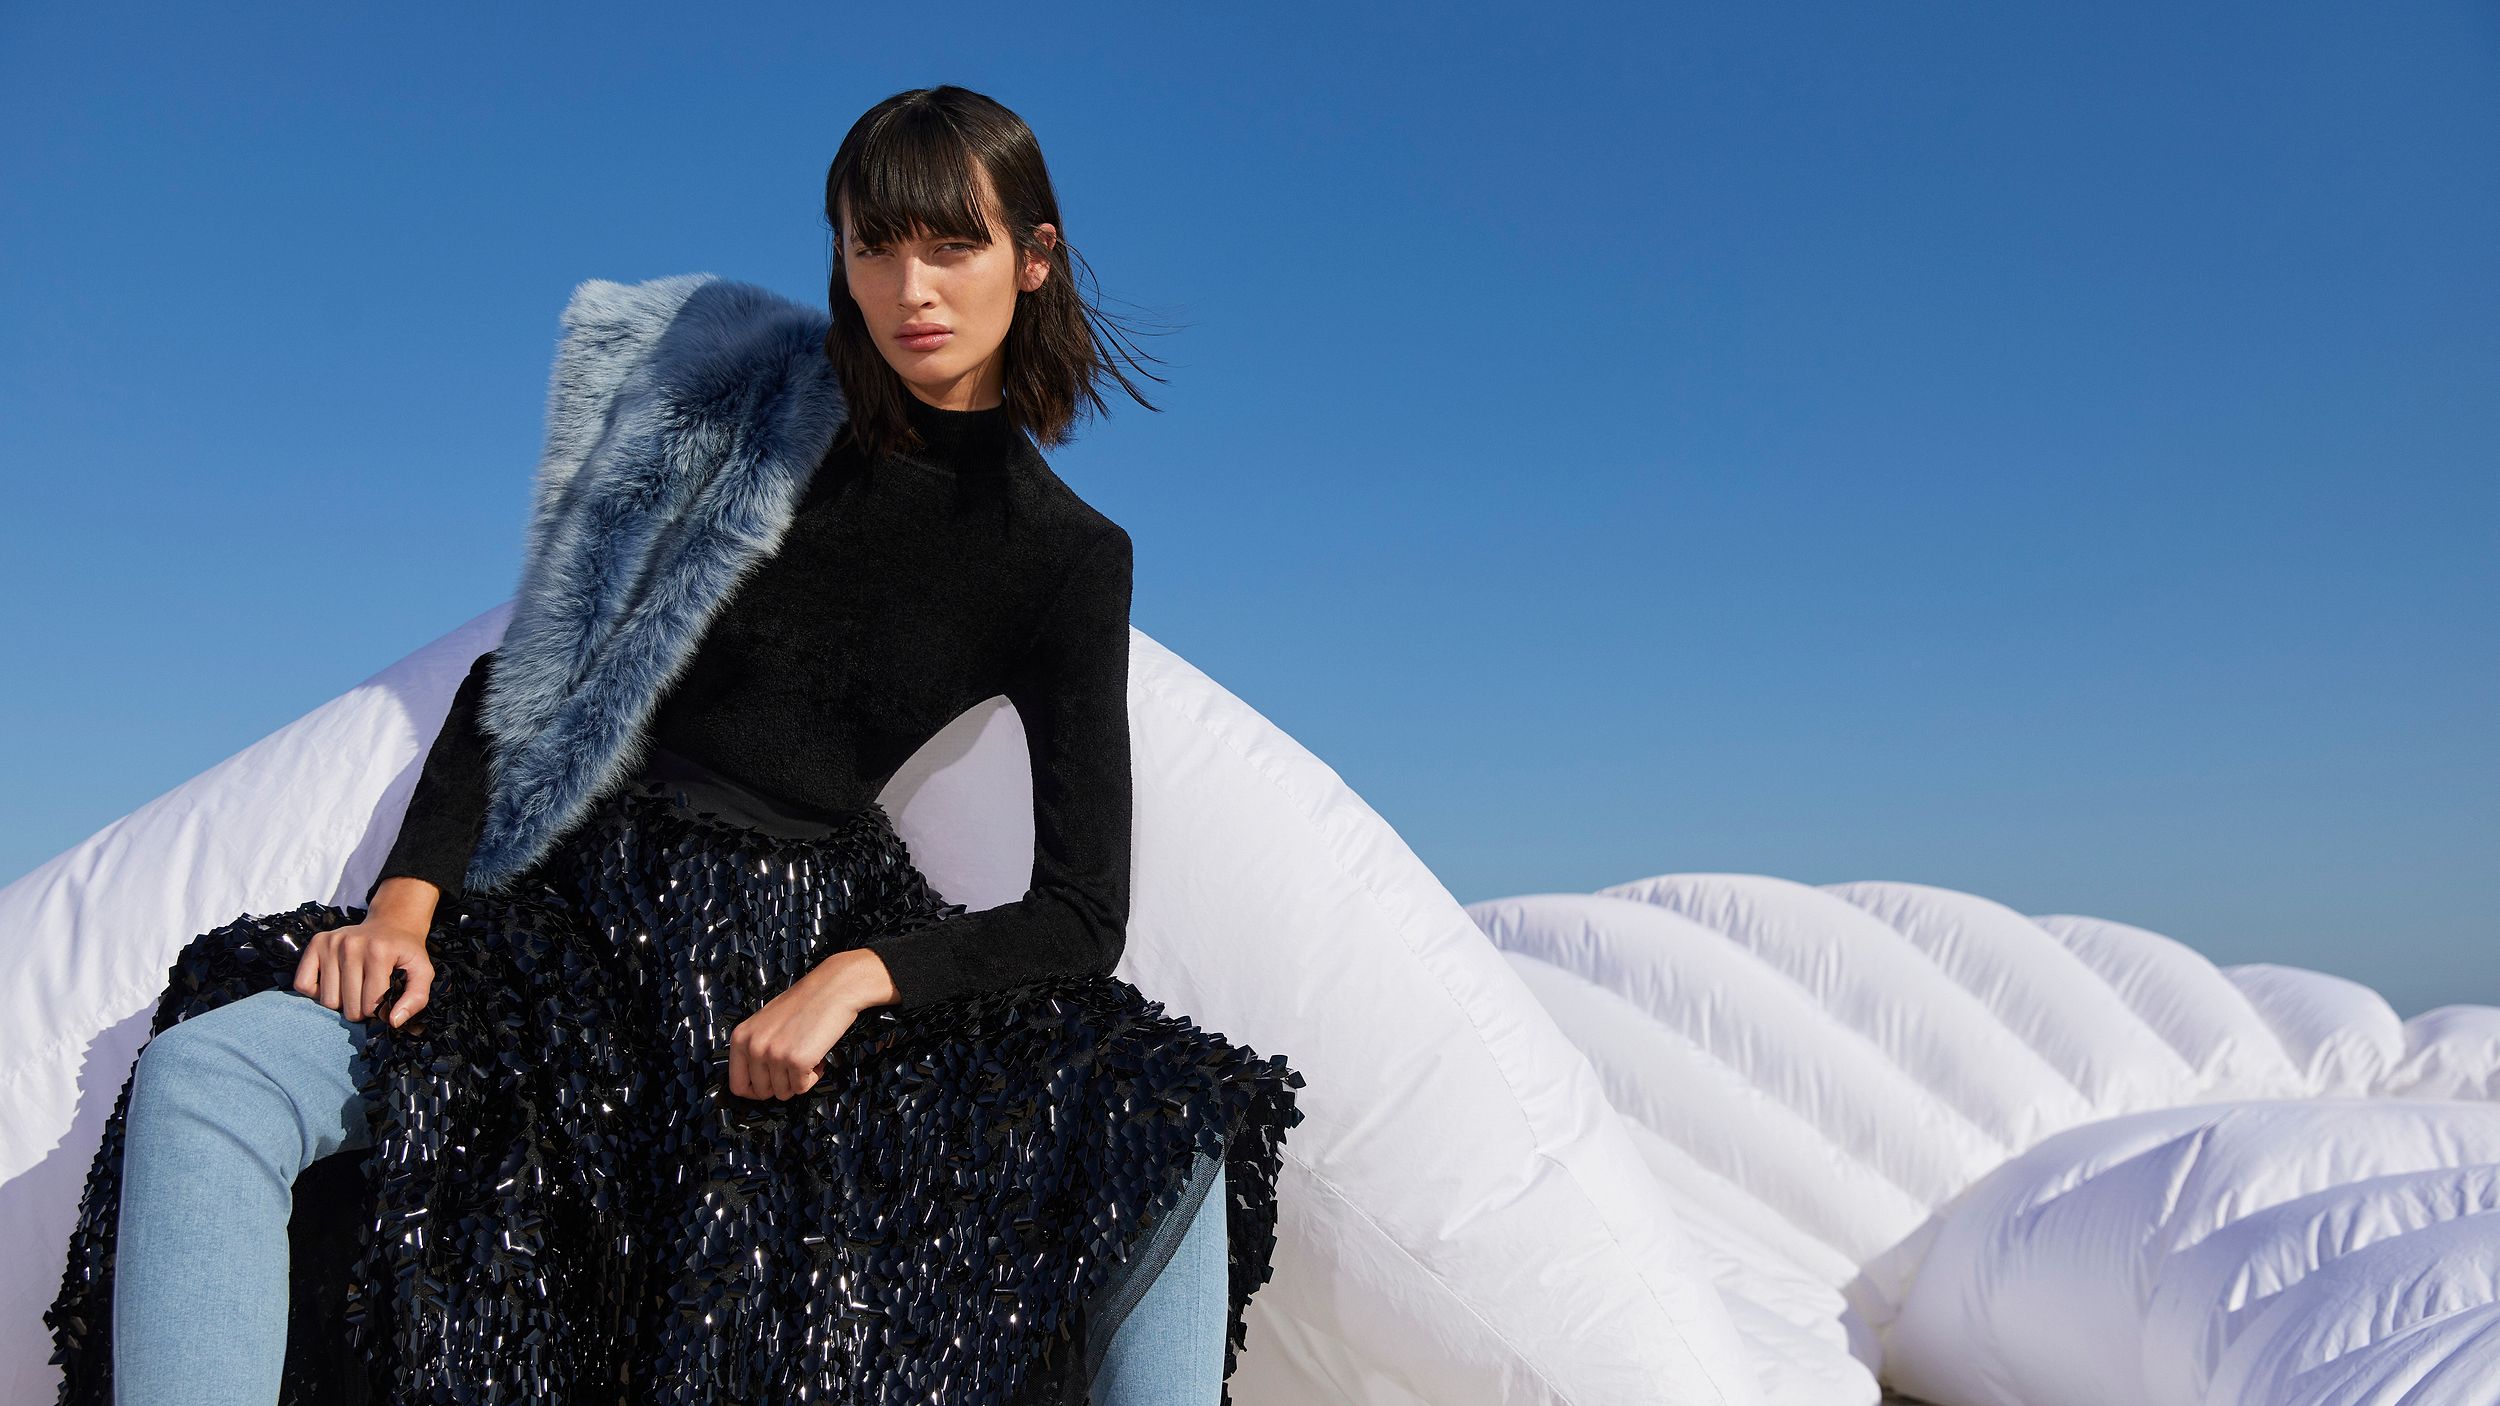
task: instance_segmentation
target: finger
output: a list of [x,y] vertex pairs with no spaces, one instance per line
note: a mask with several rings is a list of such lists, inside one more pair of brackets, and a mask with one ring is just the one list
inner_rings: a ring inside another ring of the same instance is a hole
[[341,1001],[338,1008],[342,1015],[352,1019],[358,1018],[358,1006],[363,1001],[369,955],[360,946],[358,950],[340,952],[338,964],[341,975]]
[[367,958],[364,987],[364,1003],[358,1014],[358,1019],[370,1019],[379,1009],[383,1000],[387,997],[392,976],[401,959],[387,952],[377,952]]
[[393,1008],[391,1023],[396,1027],[423,1010],[429,1002],[430,988],[434,973],[430,960],[420,956],[407,963],[408,981],[401,998]]
[[741,1098],[752,1097],[742,1039],[733,1031],[730,1052],[730,1069],[729,1086],[732,1093]]
[[321,977],[337,941],[336,929],[313,934],[298,965],[298,990],[309,997],[319,999]]
[[394,974],[406,961],[405,954],[386,954],[379,961],[375,970],[369,972],[368,979],[371,1007],[367,1012],[367,1018],[383,1015],[385,1008],[384,1003],[391,999],[390,989]]
[[335,944],[326,954],[318,969],[318,998],[322,1004],[333,1009],[338,1009],[340,1005],[341,976],[337,950]]

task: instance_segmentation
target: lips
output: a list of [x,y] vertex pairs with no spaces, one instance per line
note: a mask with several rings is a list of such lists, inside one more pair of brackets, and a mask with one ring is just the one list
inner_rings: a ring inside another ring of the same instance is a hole
[[940,324],[914,322],[905,324],[897,331],[896,340],[905,348],[918,352],[932,351],[946,343],[952,336],[951,330]]

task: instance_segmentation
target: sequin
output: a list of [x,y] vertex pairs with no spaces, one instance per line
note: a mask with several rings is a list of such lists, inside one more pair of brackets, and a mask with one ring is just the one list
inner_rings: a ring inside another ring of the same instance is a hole
[[[1224,1158],[1229,1266],[1228,1380],[1244,1345],[1248,1299],[1270,1278],[1281,1148],[1305,1078],[1280,1055],[1258,1057],[1110,977],[1078,973],[908,1011],[872,1007],[837,1041],[814,1088],[792,1100],[746,1100],[728,1092],[728,1040],[737,1023],[833,952],[964,912],[934,892],[877,804],[813,839],[780,838],[701,811],[662,781],[616,789],[561,846],[501,889],[443,903],[428,943],[438,972],[427,1009],[398,1030],[376,1019],[363,1073],[374,1143],[308,1166],[296,1186],[291,1322],[281,1403],[803,1402],[1015,1406],[1084,1402],[1087,1317],[1180,1197],[1197,1152]],[[88,1173],[59,1297],[46,1312],[67,1404],[111,1406],[111,1283],[127,1078]],[[190,940],[173,966],[150,1033],[267,987],[289,985],[306,938],[364,913],[310,901],[289,912],[246,916]]]

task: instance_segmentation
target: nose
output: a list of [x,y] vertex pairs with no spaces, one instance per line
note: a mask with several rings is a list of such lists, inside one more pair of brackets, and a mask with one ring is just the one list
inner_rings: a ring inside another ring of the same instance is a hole
[[926,263],[917,257],[908,255],[901,258],[901,275],[897,291],[899,305],[907,310],[925,308],[933,303],[932,271]]

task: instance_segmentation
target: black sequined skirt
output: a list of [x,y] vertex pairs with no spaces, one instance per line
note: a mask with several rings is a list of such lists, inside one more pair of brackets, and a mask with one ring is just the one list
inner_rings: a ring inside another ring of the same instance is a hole
[[[875,804],[815,838],[776,836],[694,808],[682,792],[650,778],[617,790],[537,867],[493,893],[444,900],[428,943],[437,972],[427,1008],[398,1030],[375,1018],[363,1071],[373,1145],[316,1161],[297,1179],[284,1406],[364,1402],[792,1402],[1022,1406],[1085,1401],[1093,1319],[1209,1156],[1223,1161],[1230,1297],[1226,1377],[1245,1343],[1244,1309],[1270,1273],[1281,1147],[1304,1076],[1176,1016],[1117,977],[1076,975],[903,1011],[870,1007],[836,1043],[816,1086],[792,1100],[747,1100],[728,1092],[728,1042],[735,1025],[831,953],[965,911],[939,898]],[[47,1311],[68,1404],[111,1406],[111,1287],[127,1079],[91,1166],[58,1299]],[[192,939],[177,959],[150,1033],[291,978],[310,934],[362,918],[363,910],[308,902],[289,912],[246,916]]]

